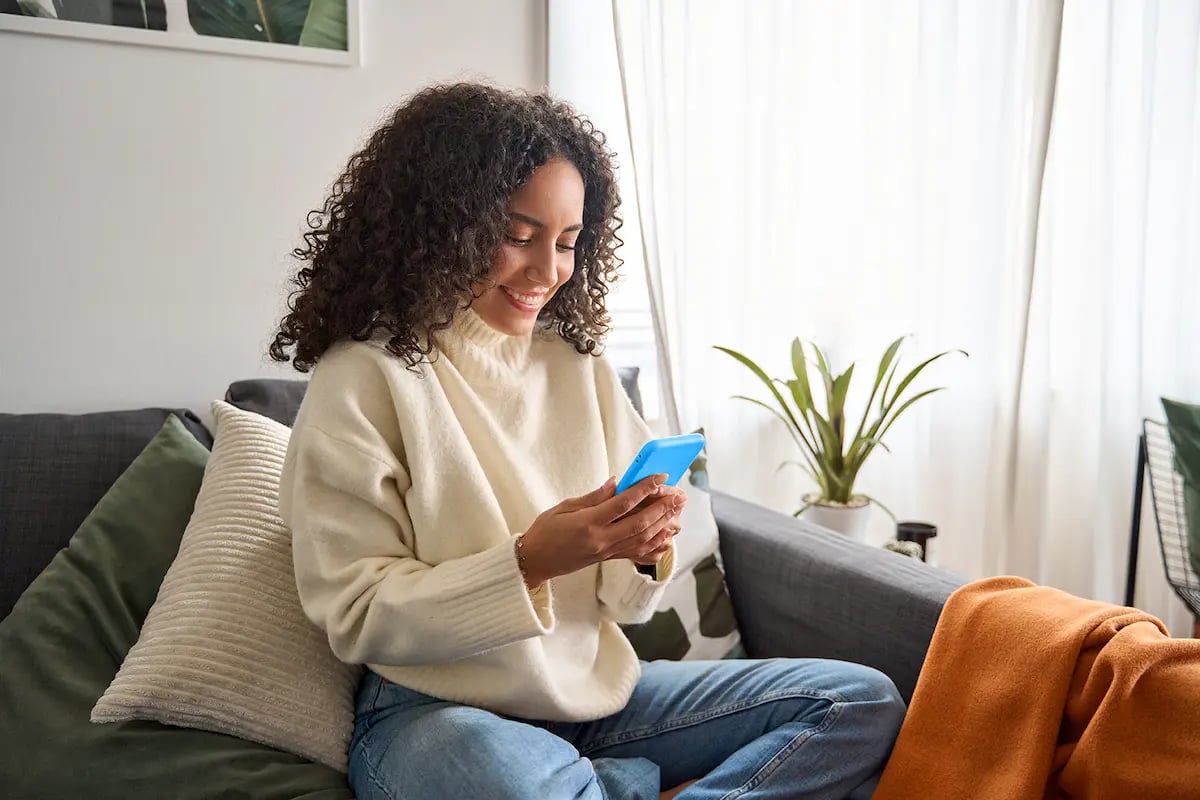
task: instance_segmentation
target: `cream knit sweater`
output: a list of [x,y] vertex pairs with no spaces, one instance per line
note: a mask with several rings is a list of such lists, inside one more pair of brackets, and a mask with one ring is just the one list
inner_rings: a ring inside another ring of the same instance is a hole
[[523,718],[569,721],[594,720],[623,708],[640,676],[639,661],[617,624],[645,621],[651,616],[674,565],[673,551],[660,562],[656,581],[640,573],[629,560],[611,561],[554,579],[534,595],[526,591],[515,557],[513,536],[525,530],[544,509],[598,487],[611,473],[619,476],[650,434],[623,393],[616,374],[605,359],[579,354],[559,336],[545,332],[515,338],[496,331],[468,309],[435,339],[439,355],[416,376],[377,341],[339,344],[325,354],[314,372],[294,428],[281,481],[280,513],[292,532],[297,586],[305,614],[326,631],[334,653],[345,662],[364,663],[389,680],[427,694]]

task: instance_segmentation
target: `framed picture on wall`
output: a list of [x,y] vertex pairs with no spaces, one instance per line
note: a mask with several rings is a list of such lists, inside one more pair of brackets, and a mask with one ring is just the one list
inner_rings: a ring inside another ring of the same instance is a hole
[[351,66],[360,64],[359,23],[359,0],[0,0],[0,31],[7,31],[216,52],[239,55]]

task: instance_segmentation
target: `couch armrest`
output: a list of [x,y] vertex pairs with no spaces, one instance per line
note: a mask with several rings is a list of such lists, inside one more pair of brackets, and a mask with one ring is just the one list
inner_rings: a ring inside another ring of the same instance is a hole
[[719,530],[726,577],[746,649],[752,657],[816,657],[853,661],[877,668],[889,675],[907,700],[911,695],[942,607],[948,595],[963,583],[959,578],[918,561],[875,547],[870,547],[755,504],[713,492],[713,507]]

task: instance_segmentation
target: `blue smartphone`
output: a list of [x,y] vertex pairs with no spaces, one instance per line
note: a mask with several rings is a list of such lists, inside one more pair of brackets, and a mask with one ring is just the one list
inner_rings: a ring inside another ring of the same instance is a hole
[[619,494],[645,478],[655,474],[667,474],[666,485],[675,485],[681,479],[688,468],[704,447],[704,437],[696,432],[682,435],[660,438],[649,441],[643,446],[618,483],[615,491]]

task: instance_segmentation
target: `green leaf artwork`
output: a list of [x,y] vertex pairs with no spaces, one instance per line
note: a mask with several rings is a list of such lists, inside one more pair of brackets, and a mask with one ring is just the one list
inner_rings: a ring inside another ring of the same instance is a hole
[[0,3],[0,13],[59,20],[65,22],[78,22],[91,24],[164,31],[166,30],[166,9],[164,0],[15,0],[15,2]]
[[[172,11],[171,30],[190,27],[195,33],[206,36],[346,51],[348,47],[348,0],[186,0],[186,16]],[[166,31],[168,23],[167,0],[0,0],[0,13],[118,27]]]
[[[190,24],[198,34],[228,38],[300,45],[300,40],[310,8],[310,0],[187,0]],[[345,0],[341,0],[344,14]]]
[[26,16],[46,18],[53,18],[56,16],[54,12],[46,7],[38,0],[17,0],[18,8],[22,15]]
[[347,0],[312,0],[299,40],[300,45],[347,51],[348,32],[347,13]]

